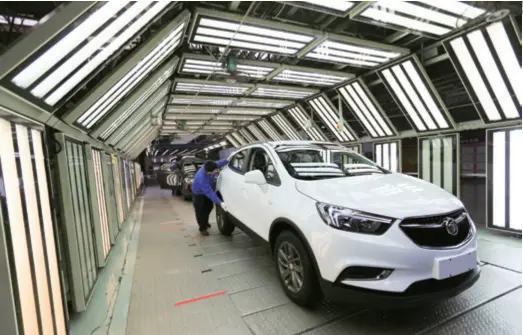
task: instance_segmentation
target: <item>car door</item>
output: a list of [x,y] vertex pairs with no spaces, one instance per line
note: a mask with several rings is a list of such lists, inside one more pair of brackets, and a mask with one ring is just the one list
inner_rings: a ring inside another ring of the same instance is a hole
[[[281,195],[281,181],[275,165],[275,160],[266,149],[259,147],[251,150],[247,166],[246,173],[258,169],[264,174],[267,183],[263,185],[248,184],[244,183],[242,192],[245,199],[244,216],[243,222],[258,235],[268,241],[268,237],[271,223],[277,218],[281,211],[279,207],[282,202],[280,198],[285,195]],[[266,164],[260,164],[261,160],[261,156]]]
[[227,204],[229,213],[237,219],[241,221],[242,213],[242,207],[246,206],[243,202],[244,198],[240,191],[243,184],[245,171],[245,164],[248,153],[247,149],[238,152],[232,156],[227,167],[221,171],[217,181],[217,189],[221,195],[223,201]]

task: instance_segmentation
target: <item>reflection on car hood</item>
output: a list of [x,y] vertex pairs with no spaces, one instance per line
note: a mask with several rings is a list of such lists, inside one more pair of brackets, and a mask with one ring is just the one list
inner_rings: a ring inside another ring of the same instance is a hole
[[435,185],[417,178],[400,174],[386,174],[359,176],[309,181],[297,180],[296,187],[299,192],[321,202],[384,216],[400,218],[446,213],[460,208],[464,205],[453,195]]

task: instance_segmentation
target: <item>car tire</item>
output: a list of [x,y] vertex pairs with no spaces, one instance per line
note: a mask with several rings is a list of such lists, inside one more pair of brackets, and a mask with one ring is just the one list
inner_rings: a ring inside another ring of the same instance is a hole
[[[283,289],[288,297],[295,303],[301,306],[309,308],[315,307],[322,298],[321,290],[319,286],[318,277],[314,269],[313,262],[303,243],[296,234],[289,230],[285,230],[279,234],[276,240],[273,254],[279,279]],[[289,255],[289,252],[295,256],[293,262],[287,262],[287,268],[289,272],[285,273],[285,265],[281,253]],[[301,286],[297,285],[301,276]],[[294,274],[290,273],[294,270]]]
[[234,230],[235,230],[235,226],[232,222],[232,221],[227,212],[222,209],[220,205],[216,205],[216,220],[218,229],[222,235],[227,236],[231,236]]

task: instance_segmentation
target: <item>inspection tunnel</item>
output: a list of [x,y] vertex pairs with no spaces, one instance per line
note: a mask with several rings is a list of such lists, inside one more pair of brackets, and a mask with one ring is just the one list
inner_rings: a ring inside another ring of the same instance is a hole
[[[0,225],[0,335],[120,335],[221,334],[225,335],[360,334],[522,334],[522,205],[522,1],[197,1],[144,1],[126,1],[18,1],[0,2]],[[192,201],[201,195],[192,186],[211,161],[226,160],[214,186],[220,201],[211,212],[207,237],[199,230]],[[331,300],[325,293],[329,287],[347,294]],[[424,302],[403,308],[399,303],[420,298]],[[292,220],[284,216],[308,214],[309,218]],[[374,298],[353,302],[355,295]],[[385,309],[380,299],[395,302]]]

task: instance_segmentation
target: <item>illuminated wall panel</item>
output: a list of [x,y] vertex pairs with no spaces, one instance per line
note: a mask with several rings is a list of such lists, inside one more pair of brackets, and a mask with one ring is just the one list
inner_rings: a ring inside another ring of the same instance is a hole
[[98,208],[98,219],[100,239],[101,248],[99,249],[103,256],[103,262],[99,265],[104,265],[110,250],[111,246],[109,226],[107,211],[106,192],[104,185],[104,182],[102,166],[101,151],[93,149],[92,152],[92,162],[94,170],[94,175],[96,188],[95,199],[98,206],[92,206]]
[[451,134],[449,135],[419,138],[418,147],[418,158],[419,174],[421,179],[428,181],[438,186],[459,197],[460,186],[459,177],[460,169],[459,138],[459,134]]
[[521,143],[523,143],[523,133],[521,127],[487,130],[487,226],[490,228],[519,232],[523,229],[523,214],[521,202],[522,196],[522,191],[521,186],[523,182],[521,171],[522,164]]
[[373,143],[375,162],[380,166],[384,168],[393,172],[401,172],[401,141],[391,141],[393,142]]
[[51,213],[51,207],[47,182],[47,171],[43,151],[42,134],[40,130],[30,128],[26,125],[14,124],[0,117],[0,202],[0,289],[3,305],[0,328],[3,334],[53,334],[66,335],[65,312],[59,273],[56,246],[54,238],[55,230]]

